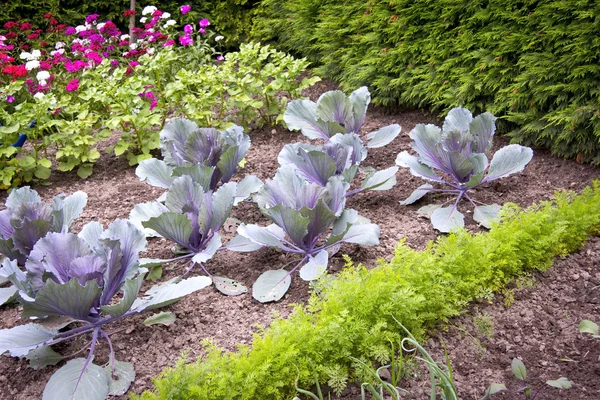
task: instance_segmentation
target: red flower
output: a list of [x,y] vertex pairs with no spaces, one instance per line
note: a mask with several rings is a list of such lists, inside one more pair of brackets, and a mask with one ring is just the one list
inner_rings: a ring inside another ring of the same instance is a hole
[[43,18],[46,19],[48,19],[52,18],[53,15],[50,13],[45,13],[47,14],[43,14]]
[[32,24],[28,22],[23,22],[25,23],[21,24],[20,30],[23,31],[31,30],[33,27],[33,25]]
[[122,15],[127,18],[127,17],[134,16],[136,15],[136,11],[134,10],[127,10],[125,11],[124,11]]

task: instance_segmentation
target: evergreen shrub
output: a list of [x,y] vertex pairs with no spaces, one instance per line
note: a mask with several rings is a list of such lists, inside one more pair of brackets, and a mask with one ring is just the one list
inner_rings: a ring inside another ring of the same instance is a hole
[[525,144],[549,147],[557,155],[600,164],[600,24],[600,2],[589,0],[403,0],[377,1],[351,0],[301,0],[297,1],[263,0],[252,33],[263,40],[269,39],[277,41],[280,48],[306,56],[315,64],[320,64],[317,74],[336,80],[347,90],[366,85],[372,90],[373,99],[376,104],[431,108],[442,111],[458,106],[464,106],[476,113],[486,111],[502,117],[502,130],[510,133],[514,140]]

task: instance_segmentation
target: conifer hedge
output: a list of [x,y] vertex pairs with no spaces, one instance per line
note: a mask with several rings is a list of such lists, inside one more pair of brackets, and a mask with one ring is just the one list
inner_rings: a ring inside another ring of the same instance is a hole
[[502,117],[501,129],[520,143],[548,147],[557,155],[600,164],[600,1],[588,0],[393,0],[386,1],[344,0],[263,0],[260,15],[255,21],[253,35],[259,38],[276,40],[281,48],[307,57],[319,66],[317,74],[337,80],[347,91],[368,84],[376,103],[386,105],[398,104],[411,107],[426,107],[442,111],[461,105],[476,112],[487,111]]

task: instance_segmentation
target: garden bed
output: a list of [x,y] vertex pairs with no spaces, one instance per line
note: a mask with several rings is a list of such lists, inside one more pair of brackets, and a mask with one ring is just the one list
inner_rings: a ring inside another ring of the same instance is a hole
[[[211,338],[216,345],[234,351],[236,343],[250,343],[258,325],[267,326],[274,313],[285,316],[291,309],[290,304],[304,302],[308,297],[308,284],[295,276],[289,291],[281,302],[264,305],[257,302],[248,294],[237,297],[225,297],[211,287],[191,295],[169,308],[177,315],[177,321],[169,327],[160,325],[144,327],[141,316],[117,323],[109,331],[121,331],[113,335],[118,360],[134,362],[137,376],[130,390],[138,393],[151,387],[150,379],[166,367],[174,364],[183,351],[188,351],[188,358],[194,359],[200,356],[203,338]],[[348,244],[330,261],[330,272],[340,270],[344,263],[340,253],[346,253],[355,261],[373,268],[378,258],[390,259],[399,240],[405,238],[411,247],[420,249],[437,236],[429,221],[416,216],[419,205],[402,206],[397,202],[405,198],[423,182],[411,176],[406,168],[397,173],[398,184],[390,191],[362,193],[351,198],[347,204],[381,227],[381,241],[379,246],[365,248]],[[45,201],[60,192],[71,193],[80,189],[88,194],[88,203],[74,230],[78,231],[85,223],[95,220],[106,226],[116,218],[126,218],[134,205],[157,198],[162,191],[140,181],[126,160],[116,158],[112,154],[103,156],[94,168],[94,174],[87,180],[80,180],[73,174],[53,173],[49,187],[35,187]],[[522,206],[551,198],[555,190],[570,189],[578,191],[600,177],[600,171],[593,167],[555,158],[546,151],[534,149],[534,157],[523,173],[486,185],[475,193],[475,199],[485,203],[514,202]],[[393,166],[396,154],[409,148],[408,132],[418,123],[440,123],[431,115],[419,112],[388,114],[371,107],[362,130],[364,134],[396,122],[402,126],[402,134],[387,147],[371,150],[365,164],[379,169]],[[264,180],[273,176],[277,166],[277,155],[284,144],[306,140],[302,135],[277,127],[250,131],[252,145],[248,153],[245,168],[239,171],[235,179],[252,174]],[[287,263],[286,257],[271,248],[248,254],[221,252],[207,264],[210,272],[240,281],[249,286],[266,270],[281,267]],[[39,398],[46,382],[56,367],[34,372],[25,362],[3,356],[0,360],[0,398],[23,399]],[[245,203],[234,209],[232,216],[247,223],[266,224],[267,220],[262,216],[254,204]],[[5,306],[0,311],[0,329],[9,328],[21,323],[17,306]],[[160,239],[151,239],[147,256],[154,258],[171,258],[170,244]],[[87,343],[70,343],[61,349],[63,354],[74,353]],[[310,94],[314,101],[319,93],[331,88],[327,82],[316,85]],[[181,273],[184,267],[175,265],[173,271],[166,267],[163,280]],[[96,354],[97,360],[101,362],[107,360],[108,350],[101,345]],[[467,229],[480,230],[464,208]],[[224,243],[233,237],[236,228],[232,226],[223,233]],[[496,148],[507,143],[506,138],[496,138]],[[435,201],[432,194],[420,203]],[[598,252],[594,252],[592,261],[598,264]],[[504,327],[506,336],[514,336],[508,327]],[[6,197],[4,192],[0,197],[3,204]],[[147,282],[142,291],[152,284]],[[567,375],[572,381],[578,378]]]

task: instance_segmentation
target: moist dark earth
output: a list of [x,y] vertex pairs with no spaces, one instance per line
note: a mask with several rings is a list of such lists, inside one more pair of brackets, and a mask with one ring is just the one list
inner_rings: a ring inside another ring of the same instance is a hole
[[[490,382],[505,382],[512,390],[519,387],[510,376],[510,363],[513,357],[521,358],[529,369],[533,384],[565,375],[575,384],[568,392],[550,388],[540,391],[537,399],[600,399],[600,341],[584,337],[576,330],[581,318],[600,322],[600,283],[600,240],[594,237],[581,252],[556,261],[556,266],[543,274],[534,275],[497,298],[490,304],[475,304],[469,314],[441,327],[426,345],[436,360],[444,360],[442,342],[448,349],[461,399],[479,399]],[[152,388],[151,379],[166,367],[173,365],[185,350],[190,361],[201,356],[203,338],[233,352],[237,343],[250,344],[259,326],[267,326],[274,317],[288,315],[293,304],[305,302],[309,294],[308,284],[295,275],[289,291],[279,303],[259,304],[249,293],[236,297],[226,297],[210,286],[163,310],[176,313],[177,321],[169,326],[157,325],[146,327],[142,323],[148,314],[117,322],[110,329],[117,360],[134,362],[137,377],[129,390],[138,393]],[[398,203],[424,182],[402,168],[397,173],[398,184],[391,190],[361,193],[351,197],[346,204],[381,227],[380,245],[372,247],[345,245],[330,262],[329,272],[338,272],[343,266],[342,254],[347,254],[355,261],[374,268],[379,259],[390,260],[397,242],[403,238],[412,248],[422,249],[439,235],[427,220],[417,217],[417,209],[424,204],[445,202],[443,197],[428,195],[415,205],[403,206]],[[140,181],[125,160],[106,153],[98,162],[90,179],[81,180],[74,174],[54,171],[48,186],[34,187],[45,201],[62,192],[69,194],[79,190],[87,192],[88,202],[83,214],[73,228],[76,233],[89,221],[98,221],[106,227],[116,218],[127,218],[135,204],[155,200],[164,191]],[[567,189],[578,192],[600,177],[599,168],[553,157],[547,150],[534,149],[534,157],[523,172],[483,186],[474,193],[474,199],[487,204],[513,202],[523,207],[551,198],[556,190]],[[363,165],[381,169],[393,166],[397,153],[410,149],[409,133],[417,123],[442,123],[432,114],[420,111],[396,112],[370,107],[361,132],[362,136],[394,122],[403,126],[400,136],[383,148],[371,149]],[[307,140],[303,135],[278,126],[247,131],[252,141],[245,166],[233,180],[240,180],[247,175],[255,175],[264,181],[273,176],[278,166],[276,157],[284,144]],[[206,266],[211,273],[240,281],[249,287],[266,270],[280,268],[289,262],[286,256],[271,249],[262,249],[254,253],[219,252]],[[51,374],[63,364],[37,371],[29,368],[26,361],[0,356],[0,399],[38,399]],[[267,224],[267,220],[253,203],[243,203],[234,209],[231,216],[247,223]],[[425,398],[427,376],[416,366],[410,378],[402,383],[417,398]],[[0,307],[0,330],[23,324],[18,304]],[[171,243],[157,238],[150,239],[145,257],[172,258]],[[464,201],[461,208],[468,230],[481,231],[471,217],[472,208]],[[66,344],[58,349],[63,355],[75,353],[88,343],[85,339]],[[305,94],[315,100],[333,85],[322,81]],[[174,264],[165,268],[162,280],[178,275],[187,267],[182,264]],[[96,349],[96,364],[108,361],[108,350],[104,341]],[[355,385],[344,392],[343,399],[360,399],[359,389]],[[225,243],[235,235],[235,225],[221,231]],[[510,143],[506,137],[496,137],[494,149]],[[1,192],[0,204],[4,204],[7,194]],[[504,394],[495,398],[523,398]],[[154,283],[149,281],[141,290],[146,290]]]

